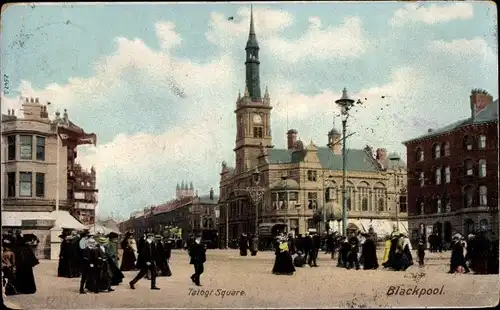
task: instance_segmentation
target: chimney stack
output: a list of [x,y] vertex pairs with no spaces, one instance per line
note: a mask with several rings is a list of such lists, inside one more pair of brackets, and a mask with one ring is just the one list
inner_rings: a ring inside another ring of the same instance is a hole
[[480,89],[473,89],[471,92],[470,98],[471,116],[473,118],[485,108],[490,104],[493,102],[493,98],[487,91]]
[[297,137],[298,131],[294,129],[289,129],[287,133],[287,149],[294,149],[295,145],[297,141]]

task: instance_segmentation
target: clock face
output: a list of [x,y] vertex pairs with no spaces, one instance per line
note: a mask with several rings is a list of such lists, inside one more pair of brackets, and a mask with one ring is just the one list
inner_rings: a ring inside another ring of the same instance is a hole
[[262,122],[262,117],[258,114],[254,114],[253,117],[253,122],[257,124],[261,124]]

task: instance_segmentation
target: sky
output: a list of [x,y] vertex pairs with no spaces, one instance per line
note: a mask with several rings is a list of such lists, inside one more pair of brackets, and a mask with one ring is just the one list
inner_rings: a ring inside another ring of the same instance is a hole
[[[97,146],[79,146],[78,161],[85,167],[96,166],[99,192],[98,215],[126,218],[133,211],[168,201],[174,197],[176,184],[184,180],[193,182],[200,195],[207,194],[212,187],[218,193],[221,164],[224,160],[234,167],[234,145],[236,134],[234,109],[239,92],[243,93],[245,82],[245,47],[249,29],[250,3],[72,4],[16,4],[2,9],[1,24],[2,113],[14,108],[20,116],[19,96],[39,97],[42,102],[50,101],[49,112],[68,110],[70,120],[99,137]],[[253,4],[255,27],[260,48],[261,88],[269,87],[272,107],[272,134],[275,147],[286,148],[286,131],[291,128],[297,129],[301,140],[323,146],[327,145],[327,133],[334,125],[340,129],[339,109],[335,104],[345,86],[353,99],[362,99],[363,105],[353,112],[349,120],[349,148],[362,148],[367,145],[397,152],[406,158],[406,151],[401,142],[470,115],[469,96],[472,88],[484,88],[498,99],[498,58],[496,6],[493,2],[448,2],[387,2],[257,3]]]

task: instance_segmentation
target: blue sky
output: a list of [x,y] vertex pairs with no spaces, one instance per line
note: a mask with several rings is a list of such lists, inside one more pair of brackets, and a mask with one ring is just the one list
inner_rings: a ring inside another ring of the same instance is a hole
[[[96,165],[100,192],[99,214],[105,216],[115,212],[126,217],[131,211],[172,199],[177,181],[192,180],[201,194],[206,194],[212,186],[217,190],[221,161],[234,162],[235,117],[233,111],[238,92],[244,89],[244,49],[249,29],[249,5],[242,3],[166,4],[12,5],[2,13],[1,71],[9,77],[8,90],[2,85],[2,113],[9,108],[19,108],[16,96],[35,96],[52,102],[52,112],[66,108],[73,121],[99,137],[98,147],[80,148],[79,159],[84,166]],[[356,133],[349,142],[349,147],[363,147],[367,144],[406,154],[400,142],[432,128],[469,116],[468,98],[471,88],[484,88],[498,98],[498,76],[496,28],[496,8],[493,2],[381,3],[337,3],[313,4],[275,3],[254,5],[255,26],[261,50],[261,87],[269,86],[273,107],[272,130],[275,147],[284,147],[287,125],[298,130],[301,139],[323,146],[337,110],[333,103],[345,86],[354,98],[366,99],[365,105],[353,117],[350,130]]]

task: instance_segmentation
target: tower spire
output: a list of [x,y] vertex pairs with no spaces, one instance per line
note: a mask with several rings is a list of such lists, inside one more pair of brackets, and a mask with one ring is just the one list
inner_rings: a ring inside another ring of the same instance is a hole
[[259,71],[259,47],[255,30],[253,15],[253,7],[251,4],[250,17],[250,25],[248,41],[247,41],[245,49],[246,51],[246,84],[248,88],[249,92],[249,97],[254,101],[261,101],[262,97],[261,96],[260,82]]
[[252,35],[255,36],[254,22],[253,17],[253,6],[251,3],[250,18],[250,23],[249,38],[249,40]]

